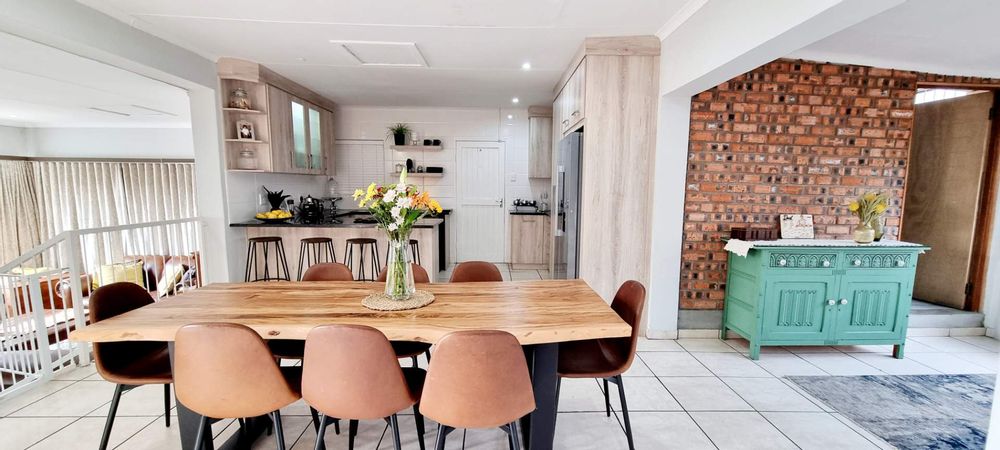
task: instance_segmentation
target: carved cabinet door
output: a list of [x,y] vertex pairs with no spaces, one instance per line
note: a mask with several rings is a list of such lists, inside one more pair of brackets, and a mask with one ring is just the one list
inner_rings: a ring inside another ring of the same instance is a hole
[[883,273],[867,274],[853,273],[843,278],[836,304],[836,328],[834,332],[837,340],[890,339],[900,337],[905,327],[909,309],[910,283],[904,277]]
[[831,299],[835,301],[837,286],[835,275],[799,273],[774,273],[767,278],[761,310],[762,318],[762,337],[766,340],[786,340],[790,341],[811,340],[825,340],[830,338],[829,330],[834,319],[830,316],[835,307],[830,304]]

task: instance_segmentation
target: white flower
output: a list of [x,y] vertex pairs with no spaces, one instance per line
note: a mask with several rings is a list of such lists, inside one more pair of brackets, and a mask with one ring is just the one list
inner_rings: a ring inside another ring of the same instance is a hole
[[395,190],[389,190],[384,194],[383,199],[383,201],[387,203],[391,203],[396,199],[397,193]]
[[395,231],[398,229],[398,225],[396,223],[392,223],[387,226],[389,231]]
[[401,208],[398,206],[394,207],[390,210],[391,215],[396,218],[400,217],[401,212]]
[[405,196],[397,199],[396,203],[397,207],[402,208],[408,208],[413,205],[412,204],[412,199],[409,197],[405,197]]

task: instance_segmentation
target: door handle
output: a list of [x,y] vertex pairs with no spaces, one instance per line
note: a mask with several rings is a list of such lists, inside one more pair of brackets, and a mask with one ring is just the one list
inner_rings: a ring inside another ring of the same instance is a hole
[[497,200],[498,205],[502,207],[504,204],[504,200],[505,199],[501,198]]
[[830,306],[834,306],[836,304],[836,300],[832,299],[829,299],[827,302],[828,305]]
[[840,302],[838,302],[842,305],[846,305],[848,304],[848,300],[846,299],[840,299]]

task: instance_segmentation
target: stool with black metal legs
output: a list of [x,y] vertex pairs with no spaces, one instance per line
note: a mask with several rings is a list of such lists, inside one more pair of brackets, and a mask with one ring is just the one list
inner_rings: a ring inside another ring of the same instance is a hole
[[[248,238],[247,262],[245,278],[245,282],[258,281],[274,281],[279,280],[290,281],[290,277],[282,238],[274,236],[264,236]],[[272,277],[271,266],[272,262],[268,259],[273,255],[274,272]],[[264,268],[260,268],[262,262]]]
[[301,281],[305,270],[315,264],[322,263],[336,263],[336,257],[332,239],[327,237],[313,237],[300,239],[300,245],[297,280]]
[[[355,279],[359,281],[375,281],[375,277],[379,274],[381,267],[378,252],[377,240],[373,238],[352,238],[346,240],[345,249],[345,263],[354,271],[354,248],[359,246],[359,267]],[[365,255],[367,249],[370,259],[368,271],[365,270],[366,259]]]

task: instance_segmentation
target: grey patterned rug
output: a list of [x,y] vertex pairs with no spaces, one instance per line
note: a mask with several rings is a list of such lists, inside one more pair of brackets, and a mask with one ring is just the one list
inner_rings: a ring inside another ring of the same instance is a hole
[[910,376],[887,376],[819,377],[801,376],[788,378],[812,395],[874,434],[900,449],[981,449],[985,446],[995,379],[994,375],[914,375]]

